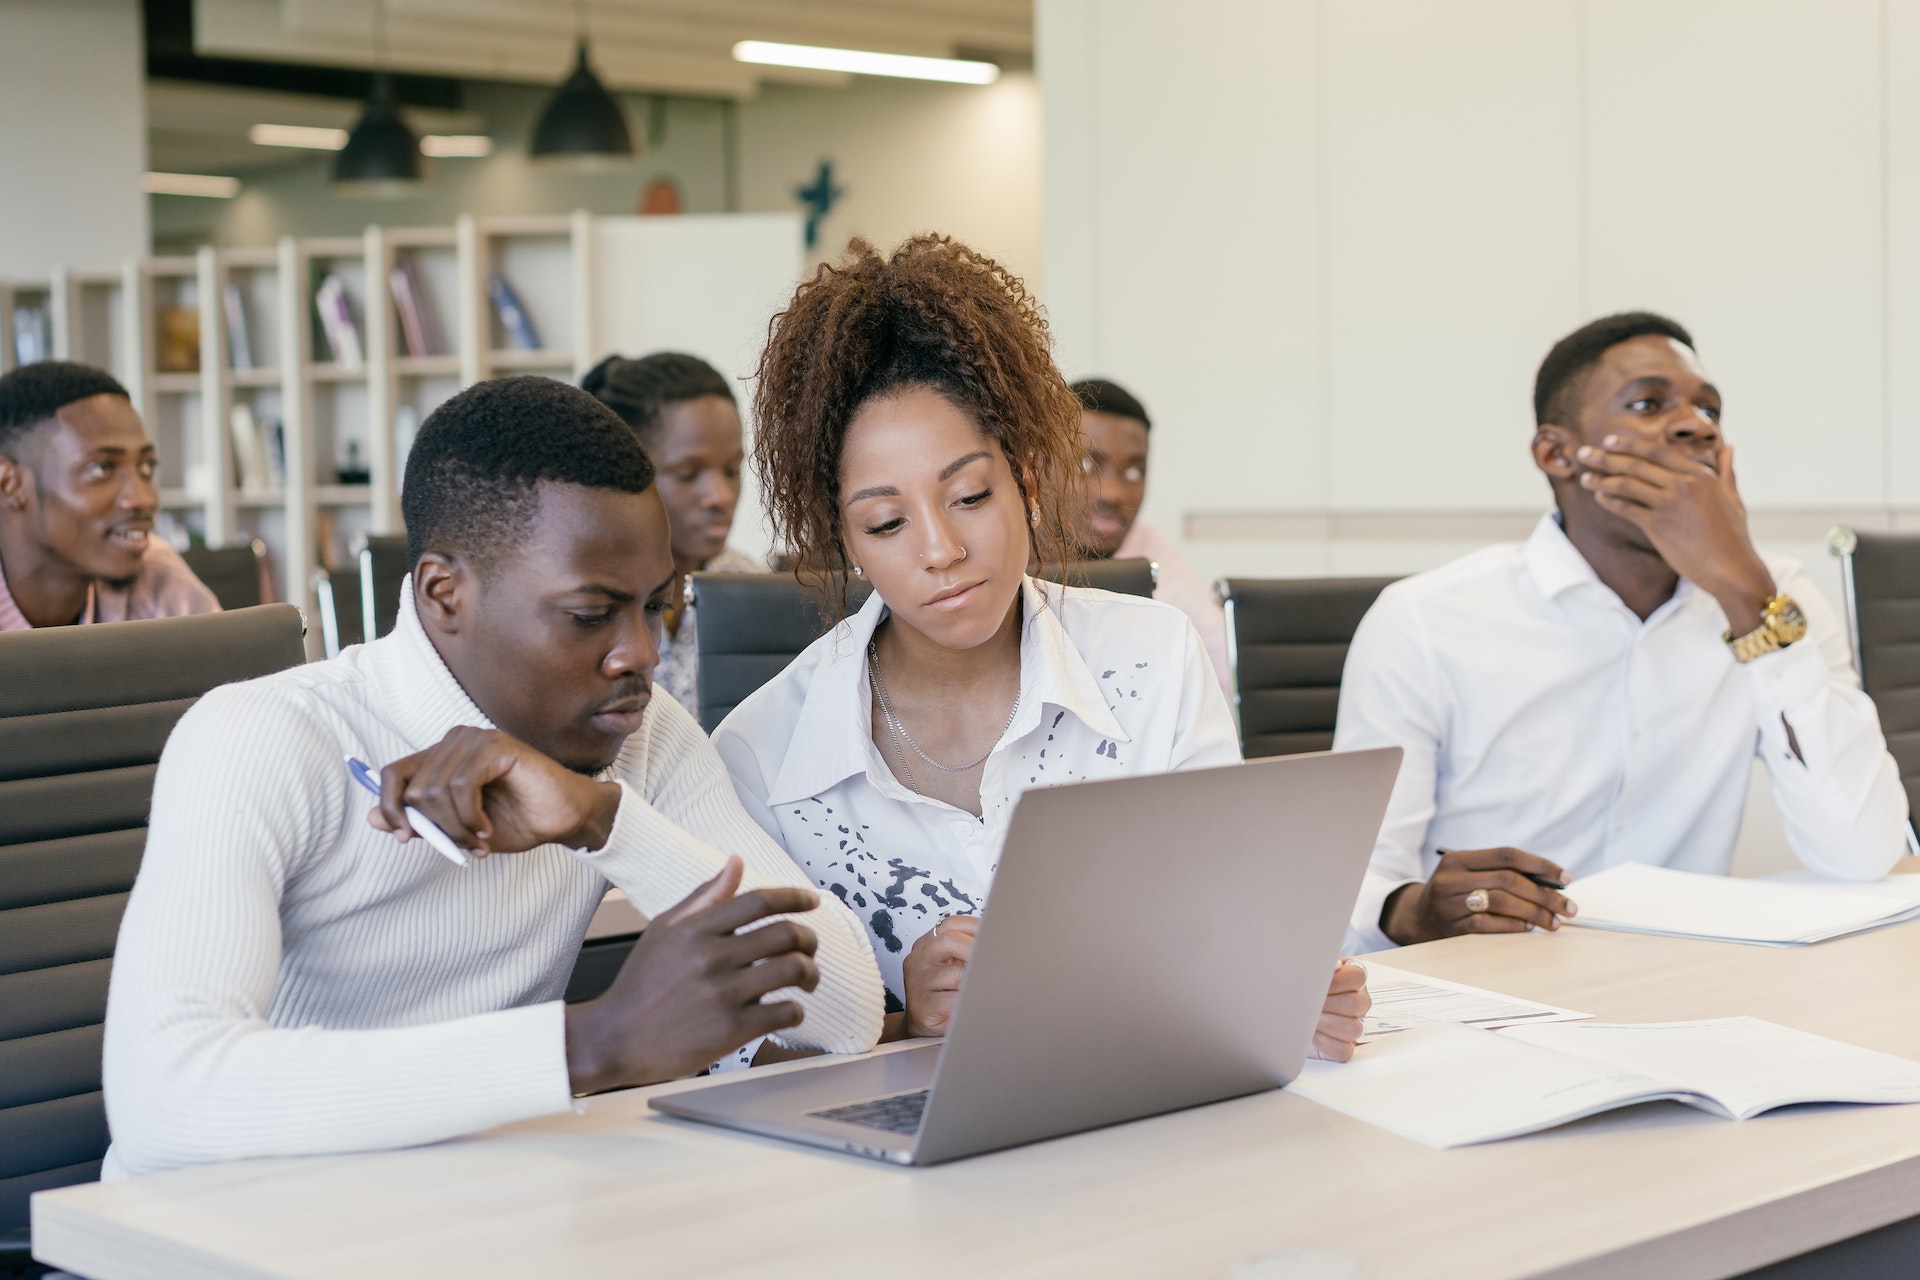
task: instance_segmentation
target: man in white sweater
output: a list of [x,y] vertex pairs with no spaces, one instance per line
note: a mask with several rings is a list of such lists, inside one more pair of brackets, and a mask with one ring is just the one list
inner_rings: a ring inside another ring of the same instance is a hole
[[[623,422],[581,390],[527,376],[479,384],[448,401],[424,424],[407,464],[403,502],[413,568],[394,633],[333,659],[212,691],[181,719],[159,763],[145,859],[121,929],[107,1011],[103,1078],[112,1136],[107,1178],[208,1161],[384,1148],[423,1143],[567,1109],[576,1095],[682,1076],[769,1033],[789,1047],[861,1052],[877,1040],[884,1000],[863,926],[836,900],[821,901],[791,861],[740,808],[722,763],[687,712],[650,692],[661,618],[673,577],[667,522],[646,455]],[[609,990],[598,1000],[568,1007],[559,1001],[587,923],[610,881],[655,919]],[[458,866],[409,827],[409,805],[472,855]],[[382,799],[358,790],[342,763],[350,755],[381,768]]]

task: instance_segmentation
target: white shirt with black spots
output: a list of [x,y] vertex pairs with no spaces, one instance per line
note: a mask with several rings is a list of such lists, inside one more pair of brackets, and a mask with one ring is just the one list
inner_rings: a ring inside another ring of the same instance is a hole
[[[1029,787],[1214,766],[1240,760],[1236,727],[1201,642],[1184,613],[1154,600],[1026,580],[1022,589],[1020,709],[983,766],[981,817],[918,794],[897,780],[872,741],[866,646],[885,614],[878,594],[733,711],[713,735],[744,807],[788,852],[818,886],[839,896],[866,923],[893,1010],[901,1007],[903,961],[916,940],[947,916],[979,913],[984,908],[1016,798]],[[1105,851],[1087,850],[1091,875]]]

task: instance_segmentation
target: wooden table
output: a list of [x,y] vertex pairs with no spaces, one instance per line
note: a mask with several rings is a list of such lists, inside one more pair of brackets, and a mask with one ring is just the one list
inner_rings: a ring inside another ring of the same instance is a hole
[[[1727,1276],[1920,1214],[1920,1107],[1800,1108],[1734,1124],[1669,1102],[1613,1113],[1524,1139],[1436,1152],[1280,1091],[929,1169],[906,1169],[662,1119],[637,1090],[593,1099],[582,1114],[528,1122],[437,1146],[368,1155],[244,1162],[40,1193],[33,1204],[36,1253],[95,1280],[200,1276],[492,1277],[583,1276],[1230,1277],[1235,1262],[1287,1248],[1342,1253],[1362,1260],[1367,1277]],[[1776,950],[1584,931],[1451,940],[1396,952],[1392,964],[1584,1010],[1606,1020],[1668,1020],[1746,1014],[1920,1059],[1920,1023],[1908,990],[1920,967],[1920,923],[1807,948]]]

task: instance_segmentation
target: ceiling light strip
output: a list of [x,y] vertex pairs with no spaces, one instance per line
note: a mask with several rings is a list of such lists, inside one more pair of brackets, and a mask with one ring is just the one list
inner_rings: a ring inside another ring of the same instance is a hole
[[981,85],[993,84],[999,75],[999,67],[992,63],[957,59],[925,57],[749,40],[736,43],[731,53],[737,62],[849,73]]
[[249,141],[257,145],[320,150],[337,151],[345,147],[349,135],[346,129],[266,123],[252,125],[248,132]]
[[422,136],[419,147],[425,156],[437,158],[481,158],[491,155],[493,140],[487,135],[429,135]]
[[149,194],[166,194],[231,199],[239,193],[241,186],[240,180],[231,176],[187,174],[150,171],[143,175],[142,190]]

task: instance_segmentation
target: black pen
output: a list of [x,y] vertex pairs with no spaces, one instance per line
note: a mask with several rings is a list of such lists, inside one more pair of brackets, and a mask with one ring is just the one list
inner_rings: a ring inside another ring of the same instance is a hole
[[[1563,883],[1557,882],[1548,877],[1524,872],[1519,872],[1527,879],[1537,885],[1557,891],[1563,891],[1567,886]],[[1450,851],[1443,848],[1436,848],[1436,857],[1445,857]]]

